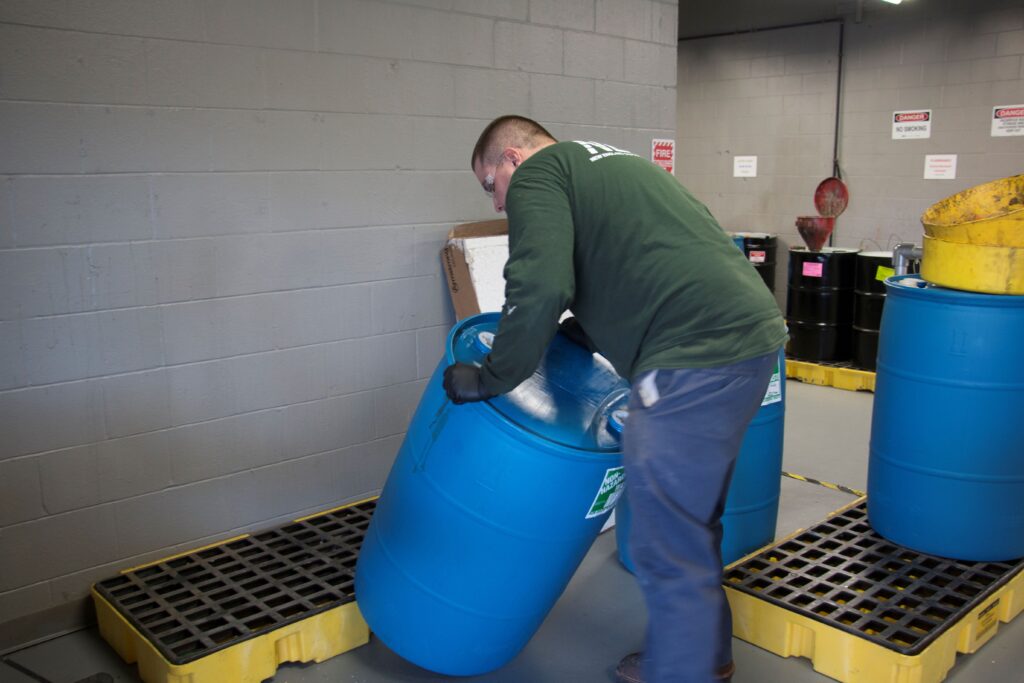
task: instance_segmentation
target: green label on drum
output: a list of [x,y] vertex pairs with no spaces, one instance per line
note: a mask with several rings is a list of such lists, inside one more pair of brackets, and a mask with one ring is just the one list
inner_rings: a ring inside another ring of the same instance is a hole
[[895,271],[893,268],[882,266],[878,266],[876,272],[875,279],[879,281],[883,281],[887,278],[895,275]]
[[761,404],[763,406],[782,401],[782,393],[780,367],[777,362],[768,386],[766,393]]
[[625,479],[623,466],[618,466],[607,470],[596,496],[586,517],[588,519],[607,513],[614,507],[624,490]]

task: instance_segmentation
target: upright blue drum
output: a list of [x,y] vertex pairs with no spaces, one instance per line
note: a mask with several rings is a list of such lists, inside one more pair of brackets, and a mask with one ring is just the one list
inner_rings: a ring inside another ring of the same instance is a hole
[[601,529],[623,488],[620,444],[622,411],[628,400],[629,387],[605,362],[557,334],[536,373],[512,392],[485,402],[454,406],[447,400],[442,385],[444,367],[454,362],[481,363],[487,355],[500,315],[488,312],[460,321],[448,336],[445,355],[428,384],[385,485],[361,549],[356,578],[357,604],[373,632],[392,650],[421,667],[449,675],[477,675],[496,669],[511,660],[526,644],[555,603]]
[[[760,408],[748,427],[737,460],[722,519],[723,537],[721,547],[723,564],[728,564],[773,541],[777,523],[781,484],[785,406],[785,359],[781,352],[779,360]],[[631,515],[627,496],[622,496],[616,509],[616,538],[620,562],[631,572],[635,570],[628,544]]]
[[1024,442],[1020,435],[1024,412],[1024,296],[982,294],[941,288],[912,276],[888,277],[886,303],[882,316],[868,469],[868,506],[870,522],[877,532],[899,544],[926,553],[962,560],[999,561],[1024,557]]

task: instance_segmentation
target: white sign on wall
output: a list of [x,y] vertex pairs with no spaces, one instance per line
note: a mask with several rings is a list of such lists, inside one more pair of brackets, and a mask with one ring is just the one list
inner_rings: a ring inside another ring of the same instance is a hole
[[892,139],[915,139],[930,138],[932,115],[932,110],[910,110],[893,112],[892,127]]
[[651,158],[652,161],[674,175],[674,162],[675,142],[671,139],[652,139]]
[[947,155],[925,155],[924,179],[956,179],[957,154]]
[[991,130],[991,136],[1017,136],[1024,135],[1024,104],[1006,105],[993,107]]
[[757,177],[757,156],[734,156],[733,177]]

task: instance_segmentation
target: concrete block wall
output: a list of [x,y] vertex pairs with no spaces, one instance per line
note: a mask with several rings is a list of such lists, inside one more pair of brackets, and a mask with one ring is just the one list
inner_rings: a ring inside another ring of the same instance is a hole
[[467,165],[472,146],[486,122],[503,113],[524,113],[548,124],[556,135],[602,140],[644,153],[653,139],[675,133],[676,0],[260,0],[118,1],[4,0],[0,13],[0,648],[38,631],[82,623],[88,586],[119,569],[365,496],[380,488],[453,318],[438,256],[444,235],[455,224],[494,216]]
[[[1024,172],[1024,137],[990,137],[992,106],[1024,103],[1024,6],[1019,1],[985,0],[969,3],[932,0],[895,6],[866,2],[860,23],[852,12],[843,15],[845,26],[839,152],[841,171],[852,195],[849,207],[837,222],[834,245],[869,250],[890,249],[901,241],[921,243],[920,215],[933,203],[972,185]],[[803,244],[794,227],[795,216],[816,214],[812,199],[816,184],[831,174],[836,102],[838,23],[829,23],[787,29],[681,41],[678,61],[679,178],[704,200],[726,229],[764,231],[780,235],[775,292],[784,306],[786,247]],[[932,109],[933,119],[931,139],[892,140],[891,121],[894,110]],[[925,154],[958,154],[956,180],[923,180]],[[757,155],[758,178],[732,178],[734,155]]]

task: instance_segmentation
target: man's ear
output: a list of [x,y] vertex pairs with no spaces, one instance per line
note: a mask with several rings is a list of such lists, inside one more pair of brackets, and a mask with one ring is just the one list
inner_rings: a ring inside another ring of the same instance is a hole
[[523,156],[522,151],[515,147],[506,147],[503,153],[508,160],[516,167],[522,162]]

